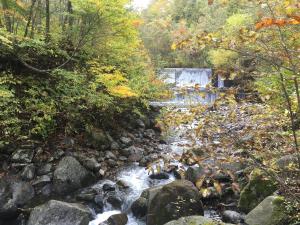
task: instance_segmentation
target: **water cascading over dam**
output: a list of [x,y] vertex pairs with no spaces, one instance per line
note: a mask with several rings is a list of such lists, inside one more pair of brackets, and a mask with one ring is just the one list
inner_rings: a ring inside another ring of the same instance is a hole
[[[175,105],[179,106],[200,104],[205,104],[213,102],[217,96],[215,94],[211,93],[207,90],[208,85],[212,85],[212,69],[202,68],[166,68],[161,71],[161,77],[165,82],[165,83],[169,84],[171,88],[174,92],[174,97],[167,101],[160,102],[156,102],[153,104],[164,105]],[[217,84],[222,87],[222,82],[221,79]]]

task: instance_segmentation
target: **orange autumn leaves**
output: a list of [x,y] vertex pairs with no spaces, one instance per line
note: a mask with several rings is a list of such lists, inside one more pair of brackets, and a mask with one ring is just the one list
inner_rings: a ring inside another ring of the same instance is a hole
[[280,26],[280,27],[288,25],[300,25],[300,16],[292,16],[292,18],[288,19],[283,19],[265,18],[263,19],[255,25],[256,30],[260,30],[260,29],[276,25],[276,26]]

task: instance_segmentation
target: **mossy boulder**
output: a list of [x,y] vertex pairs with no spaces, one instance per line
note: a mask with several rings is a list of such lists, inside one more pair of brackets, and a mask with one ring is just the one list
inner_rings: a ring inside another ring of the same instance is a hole
[[206,218],[202,216],[191,216],[189,217],[184,217],[177,220],[166,223],[165,225],[229,225],[231,224],[219,222],[209,218]]
[[162,225],[170,221],[178,219],[181,217],[196,215],[204,215],[203,204],[202,206],[201,197],[197,188],[190,181],[184,180],[178,180],[166,185],[159,189],[153,198],[149,199],[148,205],[147,218],[147,225]]
[[284,225],[288,224],[287,221],[288,217],[286,211],[285,213],[284,198],[280,196],[270,196],[265,199],[255,208],[246,216],[245,220],[248,225]]
[[241,193],[239,201],[238,206],[240,210],[246,213],[250,212],[253,209],[268,196],[272,195],[276,190],[277,188],[276,182],[275,182],[267,177],[261,170],[256,169],[254,170],[253,170],[250,176],[250,179],[248,183],[244,188]]

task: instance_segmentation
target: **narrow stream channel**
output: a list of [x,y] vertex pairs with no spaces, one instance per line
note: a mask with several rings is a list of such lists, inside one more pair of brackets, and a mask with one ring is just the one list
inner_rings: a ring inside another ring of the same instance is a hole
[[[124,213],[128,214],[128,221],[127,225],[144,225],[147,223],[138,219],[133,216],[130,209],[133,202],[139,198],[143,191],[149,188],[170,183],[176,179],[173,174],[169,173],[169,179],[161,180],[150,179],[148,171],[145,167],[141,167],[137,165],[133,165],[126,168],[122,169],[116,177],[115,181],[106,180],[96,184],[96,189],[101,190],[104,184],[110,184],[116,186],[115,194],[122,200],[122,205],[121,209],[117,209],[105,201],[104,210],[103,214],[98,214],[95,219],[88,224],[91,225],[98,225],[107,220],[111,216],[115,214]],[[185,147],[189,140],[184,138],[184,134],[191,125],[182,125],[172,132],[172,136],[168,137],[169,141],[163,152],[164,156],[169,159],[171,164],[184,168],[185,166],[175,159],[179,159],[187,147]],[[200,82],[202,89],[211,82],[211,74],[208,69],[198,71],[194,69],[188,70],[183,70],[181,74],[178,69],[176,70],[169,69],[165,70],[170,74],[169,81],[175,83],[177,87],[185,86],[189,84],[193,86],[199,82]],[[179,94],[175,95],[175,98],[169,101],[163,102],[156,102],[152,103],[155,105],[170,106],[168,105],[177,106],[177,110],[188,110],[188,105],[197,103],[198,104],[208,104],[214,101],[216,96],[209,93],[206,93],[205,97],[201,97],[200,92],[191,91],[186,97]],[[212,210],[205,210],[205,216],[211,218],[218,218],[217,213]],[[123,190],[118,189],[117,181],[122,181],[130,187]],[[161,167],[163,167],[163,160],[161,160]]]

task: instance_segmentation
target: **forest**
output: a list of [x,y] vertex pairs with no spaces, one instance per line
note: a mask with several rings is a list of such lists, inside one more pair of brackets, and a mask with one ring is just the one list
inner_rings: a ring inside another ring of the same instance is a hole
[[[79,0],[0,0],[0,225],[231,225],[300,225],[300,4],[298,0]],[[137,1],[143,6],[137,8]]]

